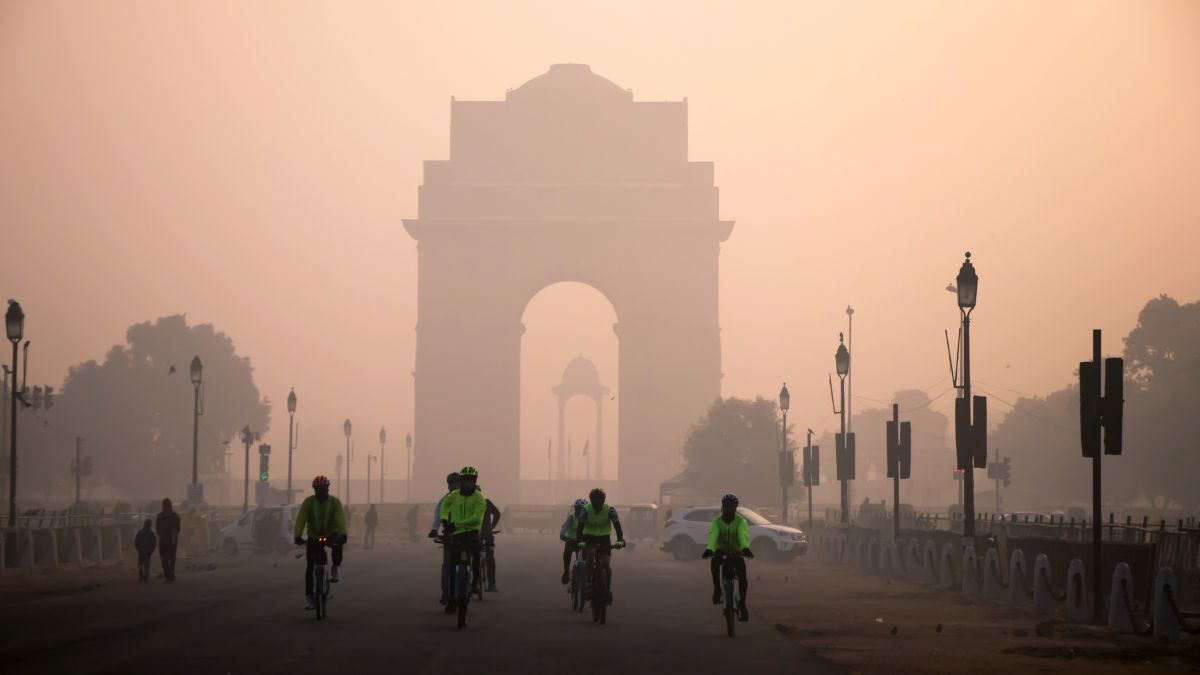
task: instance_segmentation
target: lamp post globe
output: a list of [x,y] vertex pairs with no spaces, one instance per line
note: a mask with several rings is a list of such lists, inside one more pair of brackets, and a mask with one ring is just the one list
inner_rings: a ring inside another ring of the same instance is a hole
[[385,444],[387,435],[385,430],[382,426],[379,433],[379,440],[381,445]]
[[850,355],[843,341],[843,335],[839,332],[839,346],[836,352],[835,357],[836,371],[839,377],[845,377],[849,372]]
[[202,372],[203,368],[202,363],[197,354],[193,358],[190,365],[190,378],[192,383],[196,385],[200,384],[202,381]]
[[16,343],[22,339],[23,335],[24,320],[25,316],[21,307],[17,301],[9,299],[8,302],[8,308],[5,315],[6,323],[6,335],[9,340]]
[[970,252],[966,252],[964,261],[956,278],[958,301],[961,310],[968,311],[975,307],[977,300],[978,277],[972,264]]
[[352,425],[350,420],[346,419],[343,425],[344,434],[348,439],[352,433]]
[[297,398],[295,394],[294,389],[292,389],[287,398],[287,407],[289,414],[294,414],[296,411],[297,402]]
[[790,407],[790,395],[785,383],[784,383],[779,393],[779,404],[780,410],[786,413]]

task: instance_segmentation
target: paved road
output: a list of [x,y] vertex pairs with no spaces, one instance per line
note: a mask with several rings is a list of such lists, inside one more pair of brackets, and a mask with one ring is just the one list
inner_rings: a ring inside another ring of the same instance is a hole
[[500,592],[472,605],[468,628],[460,631],[436,602],[439,552],[430,542],[413,545],[391,543],[369,552],[348,548],[344,582],[336,586],[327,621],[319,623],[302,608],[303,561],[292,557],[243,555],[236,559],[214,558],[216,570],[198,571],[183,560],[178,583],[135,584],[133,565],[110,571],[101,587],[84,593],[75,585],[58,595],[25,593],[4,602],[0,641],[0,662],[6,675],[21,673],[326,673],[340,671],[426,673],[662,673],[823,673],[836,671],[753,617],[733,641],[725,637],[720,612],[709,603],[710,584],[704,563],[679,563],[654,550],[615,553],[614,604],[605,627],[592,624],[589,613],[573,614],[559,581],[561,545],[551,537],[500,535],[499,542]]

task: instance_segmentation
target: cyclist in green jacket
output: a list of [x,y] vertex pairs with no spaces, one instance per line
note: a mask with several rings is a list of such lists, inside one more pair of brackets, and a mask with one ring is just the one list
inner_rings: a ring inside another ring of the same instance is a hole
[[294,529],[295,545],[305,545],[304,535],[307,528],[309,537],[306,553],[305,594],[305,610],[314,609],[315,603],[312,574],[315,561],[321,557],[323,544],[317,541],[321,537],[326,538],[332,551],[332,567],[329,581],[337,583],[340,579],[339,570],[343,557],[343,545],[347,539],[347,528],[344,510],[339,499],[329,494],[331,481],[326,477],[318,474],[313,480],[312,485],[315,494],[306,498],[302,503],[297,513]]
[[575,501],[571,510],[560,529],[560,540],[564,541],[563,560],[563,574],[560,582],[565,585],[570,582],[570,567],[573,555],[577,547],[577,542],[575,538],[578,525],[577,513],[587,505],[587,500],[581,498]]
[[600,488],[593,488],[589,494],[589,501],[583,508],[576,511],[577,526],[576,531],[577,547],[594,546],[598,548],[598,560],[606,572],[608,580],[608,604],[612,606],[612,571],[610,561],[610,552],[614,545],[611,540],[611,532],[615,528],[617,536],[615,547],[619,549],[625,546],[622,528],[616,509],[606,504],[606,492]]
[[755,557],[749,547],[748,525],[744,517],[736,513],[739,501],[734,494],[727,494],[722,498],[721,513],[711,522],[707,546],[701,558],[712,558],[711,571],[714,589],[712,598],[714,604],[720,604],[722,598],[719,554],[732,557],[736,572],[739,588],[739,601],[738,608],[740,621],[748,621],[749,613],[746,604],[748,581],[745,559]]
[[[477,490],[478,471],[475,467],[467,466],[458,472],[459,478],[459,490],[448,493],[443,499],[440,514],[440,523],[446,536],[450,537],[454,561],[463,549],[470,551],[473,578],[478,580],[480,572],[480,533],[487,508],[487,501],[483,493]],[[452,573],[449,579],[450,591],[445,611],[448,615],[458,609],[455,603],[456,593],[453,588],[454,579]]]

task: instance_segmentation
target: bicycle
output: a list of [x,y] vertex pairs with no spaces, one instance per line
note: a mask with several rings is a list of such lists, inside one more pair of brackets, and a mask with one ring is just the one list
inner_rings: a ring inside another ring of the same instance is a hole
[[[584,551],[587,570],[585,575],[590,581],[590,598],[593,622],[602,625],[606,624],[606,612],[610,599],[609,577],[608,566],[612,563],[604,564],[611,555],[611,550],[622,548],[619,542],[616,546],[609,547],[605,545],[604,551],[598,550],[598,546],[591,544],[585,546]],[[593,550],[593,555],[587,556],[588,551]]]
[[568,592],[571,597],[572,611],[583,612],[587,598],[591,592],[590,581],[586,568],[588,560],[591,557],[587,549],[583,551],[575,550],[574,559],[570,569],[570,580],[568,588]]
[[329,578],[325,571],[327,560],[325,548],[334,544],[326,537],[320,537],[315,540],[311,538],[304,540],[305,545],[317,544],[318,548],[318,556],[314,562],[312,575],[314,595],[314,607],[317,620],[322,620],[326,617],[330,585]]
[[443,536],[435,539],[438,544],[456,546],[457,559],[451,574],[451,593],[452,601],[447,607],[451,604],[455,605],[457,610],[457,626],[460,630],[465,627],[468,607],[472,595],[476,594],[481,601],[484,594],[480,580],[473,572],[472,556],[472,549],[476,541],[462,542],[466,545],[457,545],[452,541],[447,541],[445,533]]
[[[495,549],[495,535],[499,534],[501,530],[493,530],[488,537],[482,539],[482,568],[480,576],[480,586],[484,581],[483,577],[486,575],[486,580],[488,584],[488,588],[494,588],[494,582],[496,574]],[[481,594],[478,598],[482,601],[483,597]]]
[[735,561],[741,555],[718,552],[716,555],[720,568],[722,596],[722,612],[725,618],[728,637],[732,638],[735,634],[735,626],[737,622],[737,608],[740,598],[738,598],[735,583],[737,579]]

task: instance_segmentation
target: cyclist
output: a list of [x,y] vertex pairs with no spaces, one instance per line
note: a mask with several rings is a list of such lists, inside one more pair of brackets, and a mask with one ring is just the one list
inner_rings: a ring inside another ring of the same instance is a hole
[[329,541],[332,554],[331,582],[338,582],[340,578],[339,570],[343,557],[343,545],[347,540],[347,528],[345,515],[340,499],[329,494],[331,481],[326,477],[318,474],[311,483],[315,494],[306,498],[301,504],[296,517],[294,529],[295,545],[305,545],[304,535],[307,528],[308,538],[306,554],[305,589],[305,610],[314,610],[315,604],[312,574],[315,561],[323,555],[322,544],[315,540],[323,536]]
[[570,567],[573,554],[577,547],[576,532],[578,520],[577,513],[587,505],[588,501],[581,498],[575,501],[571,510],[560,528],[560,540],[564,542],[563,559],[563,571],[561,582],[564,586],[570,582]]
[[[433,521],[428,535],[430,539],[437,538],[438,528],[441,521],[441,508],[446,497],[459,489],[459,473],[451,472],[447,477],[447,493],[439,499],[434,509]],[[443,546],[443,555],[440,576],[440,584],[441,594],[439,602],[444,605],[448,602],[449,594],[449,579],[453,563],[451,547],[447,541]]]
[[598,487],[590,490],[588,503],[576,512],[577,523],[576,530],[577,547],[595,546],[598,550],[598,559],[606,573],[608,581],[608,606],[613,604],[612,583],[612,573],[610,561],[610,549],[614,547],[611,538],[611,531],[615,528],[617,536],[615,547],[619,549],[625,546],[622,529],[616,509],[606,504],[606,492]]
[[[459,471],[459,489],[446,495],[443,499],[440,511],[440,523],[446,536],[452,537],[452,560],[457,560],[460,552],[465,549],[471,553],[472,578],[478,579],[480,567],[480,542],[479,535],[486,510],[486,498],[477,489],[478,470],[468,465]],[[458,609],[455,603],[456,591],[453,586],[453,579],[449,579],[450,583],[448,587],[450,591],[445,611],[449,615]]]
[[748,527],[745,518],[736,512],[740,500],[734,494],[726,494],[721,500],[721,513],[713,519],[709,531],[707,547],[701,558],[712,558],[711,571],[714,589],[712,599],[714,604],[720,604],[722,599],[720,564],[716,553],[732,556],[739,588],[738,619],[744,622],[749,620],[749,614],[746,603],[748,580],[745,559],[755,557],[749,547]]
[[[502,513],[491,500],[485,497],[486,504],[483,522],[480,530],[483,549],[484,564],[487,580],[486,592],[498,592],[496,585],[495,535]],[[476,490],[482,492],[481,487],[476,483]]]

